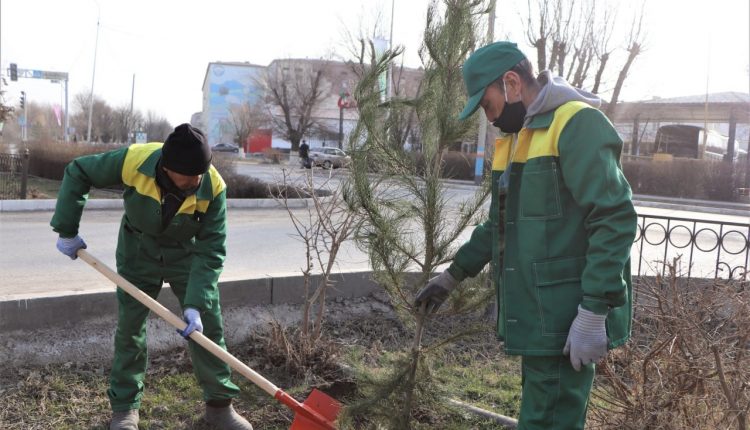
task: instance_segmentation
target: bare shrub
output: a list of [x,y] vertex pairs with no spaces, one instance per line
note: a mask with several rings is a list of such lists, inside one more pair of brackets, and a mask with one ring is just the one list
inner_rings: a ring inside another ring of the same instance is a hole
[[340,347],[329,338],[321,337],[313,341],[311,336],[303,334],[300,328],[291,328],[274,321],[270,323],[270,329],[264,337],[266,344],[266,360],[275,367],[283,367],[288,377],[298,379],[303,378],[308,385],[318,385],[333,381],[340,377],[341,371],[339,363]]
[[684,159],[677,159],[668,162],[638,161],[623,161],[623,171],[630,184],[634,194],[643,194],[682,198],[733,201],[737,200],[736,188],[740,187],[744,176],[741,168],[736,169],[729,163],[706,160]]
[[300,328],[288,329],[277,323],[272,323],[270,332],[267,338],[268,351],[279,351],[271,360],[275,366],[285,366],[288,373],[308,379],[316,375],[325,379],[327,375],[334,376],[341,370],[335,360],[339,350],[338,346],[324,335],[323,328],[326,312],[326,293],[336,285],[331,276],[337,267],[336,260],[342,244],[349,239],[354,229],[355,213],[351,206],[352,202],[350,186],[346,180],[335,185],[327,181],[320,187],[326,190],[327,198],[315,189],[313,171],[306,171],[294,178],[284,169],[282,181],[278,188],[301,190],[310,200],[305,210],[297,211],[290,207],[288,193],[279,193],[274,196],[285,207],[296,232],[296,237],[305,248],[305,259],[300,269],[303,276],[303,303]]
[[86,155],[105,152],[122,147],[121,145],[111,144],[100,144],[78,143],[73,142],[65,143],[49,140],[43,141],[29,141],[26,145],[30,152],[29,163],[29,175],[56,180],[63,180],[65,166],[75,158]]
[[708,281],[703,285],[680,277],[676,268],[679,262],[677,258],[669,265],[669,275],[639,285],[634,318],[634,337],[627,346],[613,351],[607,361],[598,370],[602,374],[594,391],[589,423],[592,428],[605,429],[732,429],[747,430],[750,407],[750,295],[747,283],[717,280]]

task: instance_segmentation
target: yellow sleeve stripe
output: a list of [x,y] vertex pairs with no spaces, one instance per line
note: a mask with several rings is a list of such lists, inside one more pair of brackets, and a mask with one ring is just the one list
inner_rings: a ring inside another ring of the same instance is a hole
[[123,166],[122,173],[122,179],[124,184],[128,186],[134,187],[139,194],[153,198],[155,201],[160,202],[160,193],[154,178],[144,174],[138,170],[145,160],[155,151],[161,148],[162,143],[147,143],[145,144],[133,144],[128,149]]

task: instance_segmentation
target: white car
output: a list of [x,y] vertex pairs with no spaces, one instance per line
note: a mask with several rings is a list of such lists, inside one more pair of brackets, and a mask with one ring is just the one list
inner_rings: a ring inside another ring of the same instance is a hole
[[351,157],[349,156],[343,151],[337,148],[331,147],[325,147],[321,148],[311,148],[309,151],[309,157],[313,165],[317,166],[321,166],[326,169],[343,167],[347,167],[351,162]]

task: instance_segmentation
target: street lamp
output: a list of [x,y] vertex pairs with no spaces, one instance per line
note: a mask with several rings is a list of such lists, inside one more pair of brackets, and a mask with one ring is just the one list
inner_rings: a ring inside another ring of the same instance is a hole
[[98,9],[96,39],[95,44],[94,59],[92,75],[92,81],[89,102],[88,128],[87,135],[87,142],[91,144],[92,115],[93,111],[94,95],[94,87],[96,66],[96,62],[98,46],[98,41],[100,22],[100,8],[98,2],[95,1]]

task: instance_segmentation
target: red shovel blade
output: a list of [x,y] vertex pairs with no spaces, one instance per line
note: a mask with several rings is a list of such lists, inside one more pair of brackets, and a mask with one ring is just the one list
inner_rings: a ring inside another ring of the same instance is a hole
[[[336,400],[317,389],[313,389],[312,394],[302,403],[302,410],[298,410],[296,414],[290,430],[322,430],[320,429],[330,430],[335,428],[332,423],[334,423],[342,405]],[[311,410],[326,419],[328,423],[322,423],[320,419],[315,419],[306,413]]]

